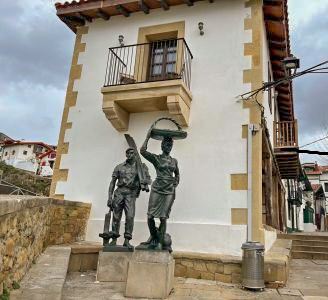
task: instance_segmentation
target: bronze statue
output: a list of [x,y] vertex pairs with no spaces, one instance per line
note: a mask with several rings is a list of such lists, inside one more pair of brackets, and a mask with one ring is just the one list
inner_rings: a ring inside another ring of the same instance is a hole
[[[146,165],[141,162],[139,155],[132,137],[126,135],[126,139],[131,147],[126,150],[126,161],[116,166],[113,172],[111,181],[109,186],[107,206],[110,208],[110,212],[105,215],[104,232],[98,235],[103,238],[103,245],[106,247],[107,251],[117,251],[111,247],[117,247],[117,240],[120,235],[119,232],[122,215],[124,210],[125,216],[125,227],[123,248],[124,246],[129,250],[133,250],[133,247],[130,243],[132,236],[135,212],[135,204],[136,198],[138,198],[141,190],[149,191],[148,185],[151,181]],[[109,232],[109,228],[111,216],[111,211],[113,214],[112,227],[112,231]],[[117,186],[116,190],[114,192],[115,186]],[[112,239],[110,243],[108,241]]]
[[[181,139],[186,137],[186,132],[182,131],[180,126],[172,119],[168,118],[161,118],[155,122],[148,132],[145,140],[140,150],[141,155],[150,162],[152,163],[155,168],[157,176],[151,187],[151,191],[149,199],[147,218],[147,221],[150,233],[150,237],[147,242],[142,243],[142,246],[146,246],[151,249],[172,251],[171,246],[171,237],[166,232],[167,223],[173,203],[175,199],[175,190],[179,183],[180,177],[177,159],[171,157],[170,155],[173,145],[173,139]],[[151,137],[155,139],[162,140],[161,146],[162,150],[162,154],[158,155],[148,152],[147,149],[148,142]],[[156,123],[162,119],[172,121],[178,128],[178,130],[159,129],[155,128]],[[154,218],[160,218],[160,225],[158,229],[156,227]]]

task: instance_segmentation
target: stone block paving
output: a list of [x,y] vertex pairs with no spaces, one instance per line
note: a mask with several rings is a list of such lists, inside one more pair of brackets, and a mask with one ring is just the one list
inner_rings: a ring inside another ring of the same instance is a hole
[[[304,299],[300,296],[291,295],[285,294],[280,294],[278,290],[274,289],[267,289],[263,292],[253,292],[241,289],[240,285],[236,284],[227,284],[215,281],[209,280],[194,279],[177,277],[175,279],[174,288],[169,297],[169,299],[180,300],[185,300],[234,299],[259,299],[263,300],[288,299]],[[77,272],[68,273],[63,290],[62,299],[67,300],[88,299],[93,300],[122,299],[132,299],[123,297],[125,285],[124,283],[116,283],[96,282],[96,271],[88,271],[83,273]]]
[[328,260],[318,260],[296,259],[291,260],[290,268],[289,277],[286,289],[281,289],[283,293],[289,291],[294,294],[299,293],[303,296],[303,299],[308,300],[328,300]]

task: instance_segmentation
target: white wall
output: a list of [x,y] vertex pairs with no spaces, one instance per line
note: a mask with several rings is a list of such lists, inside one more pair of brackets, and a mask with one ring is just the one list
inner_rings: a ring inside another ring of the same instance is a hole
[[[211,4],[205,1],[197,2],[191,7],[183,5],[172,7],[167,12],[160,9],[152,10],[148,16],[142,12],[133,14],[128,18],[121,16],[112,17],[109,21],[94,20],[90,25],[88,34],[83,36],[82,42],[86,42],[86,51],[79,56],[79,63],[83,64],[81,79],[75,82],[74,90],[78,90],[77,105],[70,109],[68,122],[73,122],[72,129],[66,130],[65,142],[69,142],[69,153],[62,156],[60,168],[69,168],[68,182],[57,182],[56,194],[65,194],[65,198],[70,200],[92,202],[92,209],[87,236],[87,240],[99,240],[98,233],[102,231],[104,215],[108,210],[106,206],[108,185],[115,165],[124,161],[127,146],[123,134],[115,130],[102,111],[102,95],[100,91],[104,81],[108,47],[118,46],[118,35],[123,34],[125,44],[136,44],[139,27],[161,24],[185,20],[185,38],[193,54],[191,88],[193,96],[190,125],[187,129],[188,139],[175,142],[172,155],[178,159],[181,175],[181,182],[176,192],[176,198],[169,221],[168,231],[172,236],[174,250],[181,250],[241,254],[240,247],[246,238],[246,225],[231,225],[231,208],[246,208],[246,191],[230,191],[230,173],[246,173],[246,140],[241,138],[241,124],[248,124],[248,110],[242,108],[242,103],[236,101],[236,96],[249,90],[249,86],[243,84],[243,70],[250,68],[250,57],[243,57],[243,43],[251,41],[251,33],[244,31],[244,17],[251,14],[243,0],[222,0]],[[150,126],[158,117],[167,116],[166,112],[130,114],[129,132],[140,147]],[[136,218],[133,243],[136,244],[148,238],[148,230],[145,222],[149,195],[143,192],[137,201]],[[160,154],[160,142],[152,140],[149,144],[149,151]],[[199,35],[198,24],[200,20],[204,22],[204,36]],[[153,179],[156,179],[153,167],[147,163]]]

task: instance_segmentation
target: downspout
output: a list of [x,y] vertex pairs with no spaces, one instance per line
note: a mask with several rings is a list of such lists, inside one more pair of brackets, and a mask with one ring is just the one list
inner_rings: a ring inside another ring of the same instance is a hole
[[248,127],[247,151],[247,176],[248,180],[247,197],[247,207],[248,211],[247,220],[247,242],[251,242],[252,240],[252,153],[253,137],[259,129],[259,126],[254,124],[249,124]]

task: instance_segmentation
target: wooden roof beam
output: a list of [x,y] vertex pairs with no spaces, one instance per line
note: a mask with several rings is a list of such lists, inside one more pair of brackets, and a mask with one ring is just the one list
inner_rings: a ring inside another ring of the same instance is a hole
[[126,17],[129,17],[130,13],[121,5],[118,5],[115,7],[117,11]]
[[282,21],[284,18],[283,10],[282,5],[276,6],[268,5],[264,4],[263,9],[266,21],[267,20],[275,20]]
[[194,4],[194,0],[184,0],[185,3],[189,6],[193,6]]
[[110,19],[110,15],[109,15],[101,9],[99,8],[97,11],[96,15],[101,18],[105,20],[109,20]]
[[144,0],[139,0],[139,4],[140,8],[145,14],[149,14],[149,8],[147,4],[146,4]]
[[161,7],[165,10],[169,10],[169,5],[166,0],[159,0]]
[[80,18],[81,17],[71,16],[62,16],[59,18],[61,18],[71,23],[75,23],[79,25],[80,26],[84,26],[85,24],[85,23],[84,19]]
[[79,17],[85,21],[87,21],[91,23],[92,21],[92,17],[89,16],[82,13],[78,13]]

